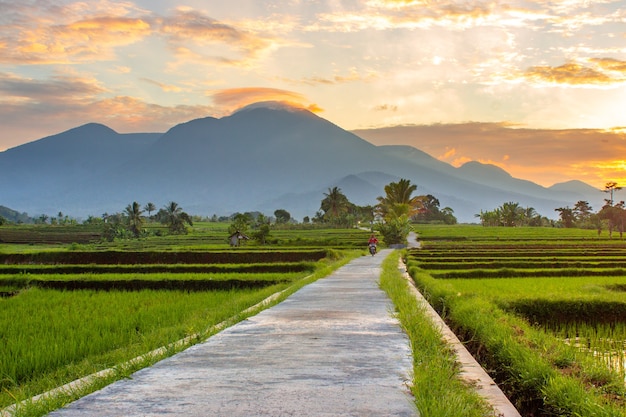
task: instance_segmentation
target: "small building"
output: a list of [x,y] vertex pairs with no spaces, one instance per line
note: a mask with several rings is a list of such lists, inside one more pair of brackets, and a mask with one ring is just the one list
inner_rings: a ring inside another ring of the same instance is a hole
[[249,237],[239,231],[236,231],[236,232],[230,235],[228,239],[229,239],[229,243],[231,247],[236,247],[240,246],[241,242],[241,240],[249,240]]

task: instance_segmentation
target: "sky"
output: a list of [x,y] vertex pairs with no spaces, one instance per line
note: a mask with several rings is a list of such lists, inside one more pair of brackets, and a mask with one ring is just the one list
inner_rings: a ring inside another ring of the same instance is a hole
[[185,1],[151,0],[120,1],[0,0],[0,151],[92,122],[102,123],[119,132],[164,132],[177,124],[205,116],[222,117],[252,102],[271,100],[286,101],[308,109],[344,129],[355,131],[374,144],[409,144],[455,166],[471,160],[495,164],[515,176],[546,186],[576,178],[601,189],[610,180],[626,185],[626,0],[507,0],[473,1],[437,0],[189,0]]

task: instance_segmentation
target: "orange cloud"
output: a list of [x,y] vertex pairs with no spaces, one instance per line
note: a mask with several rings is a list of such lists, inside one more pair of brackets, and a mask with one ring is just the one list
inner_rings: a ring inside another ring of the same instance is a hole
[[[184,50],[186,57],[191,56],[188,50],[194,45],[199,48],[220,43],[228,48],[218,58],[212,57],[214,61],[229,65],[239,64],[242,60],[256,58],[259,53],[270,48],[274,45],[274,39],[263,37],[249,31],[241,30],[234,26],[216,20],[198,11],[185,8],[178,8],[173,15],[162,19],[160,31],[167,37],[174,52]],[[243,56],[237,57],[230,57],[224,55],[233,51]],[[194,54],[207,58],[202,52],[195,50]]]
[[445,153],[441,155],[438,157],[437,158],[441,160],[446,160],[452,157],[456,154],[456,149],[454,148],[446,147]]
[[374,110],[377,111],[390,111],[395,112],[398,110],[398,106],[397,105],[387,104],[382,104],[374,107]]
[[144,38],[152,33],[151,23],[143,19],[111,16],[93,18],[89,17],[64,23],[51,23],[55,19],[34,17],[28,25],[16,27],[9,31],[5,30],[3,44],[0,48],[0,63],[17,64],[50,64],[112,59],[113,53],[113,48],[131,44]]
[[306,29],[311,30],[319,30],[345,32],[368,30],[426,29],[436,27],[441,27],[453,30],[464,30],[469,28],[499,26],[521,27],[537,20],[545,20],[549,18],[546,14],[529,9],[516,9],[506,5],[498,5],[492,2],[482,3],[437,2],[426,0],[371,0],[366,3],[366,9],[358,12],[350,12],[344,11],[317,15],[320,20]]
[[56,76],[44,81],[20,77],[14,74],[0,73],[0,102],[18,101],[35,103],[48,102],[57,104],[61,102],[76,101],[82,102],[107,91],[102,87],[98,81],[92,78],[76,76]]
[[307,104],[307,100],[302,94],[291,91],[271,88],[253,87],[246,88],[238,88],[222,90],[211,94],[214,103],[219,107],[228,111],[232,111],[253,103],[265,101],[281,101],[319,113],[322,109],[315,104]]
[[[410,145],[448,162],[452,157],[456,157],[451,163],[456,166],[471,160],[491,163],[504,169],[515,177],[527,179],[548,186],[554,183],[578,179],[598,187],[608,180],[625,177],[622,155],[626,155],[626,132],[589,129],[576,129],[558,130],[513,128],[502,123],[465,123],[445,125],[411,125],[372,129],[360,129],[352,132],[376,145]],[[457,153],[451,154],[452,148]]]
[[141,80],[158,87],[165,92],[180,92],[184,90],[180,87],[173,85],[166,84],[153,80],[146,78],[141,78]]
[[613,71],[622,73],[626,76],[626,62],[611,58],[593,58],[588,61],[596,64],[604,70],[609,71]]
[[[573,63],[568,63],[558,67],[542,66],[537,66],[529,68],[523,75],[528,79],[538,82],[545,82],[553,84],[586,85],[611,84],[624,81],[624,78],[616,78],[612,77],[606,73],[592,68]],[[606,67],[607,61],[598,61]]]

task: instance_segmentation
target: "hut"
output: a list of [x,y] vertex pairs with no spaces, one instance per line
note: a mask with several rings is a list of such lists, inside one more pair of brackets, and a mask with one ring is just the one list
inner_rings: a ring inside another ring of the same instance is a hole
[[241,240],[249,240],[249,237],[237,230],[232,234],[228,237],[231,247],[236,247],[240,246],[241,242]]

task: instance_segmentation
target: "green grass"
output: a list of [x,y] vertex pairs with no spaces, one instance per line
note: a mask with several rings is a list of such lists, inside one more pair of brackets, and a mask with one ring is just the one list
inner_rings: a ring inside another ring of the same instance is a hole
[[462,416],[471,417],[481,417],[493,415],[491,409],[476,393],[473,388],[463,383],[459,376],[459,369],[454,352],[442,340],[441,332],[430,321],[423,307],[418,305],[409,291],[407,283],[398,269],[398,261],[401,253],[397,250],[384,260],[381,278],[381,286],[388,294],[394,303],[397,316],[410,339],[413,352],[413,378],[411,390],[415,398],[415,403],[421,415],[432,417]]
[[[445,318],[486,369],[492,370],[492,375],[522,413],[544,413],[548,415],[615,416],[626,415],[623,401],[625,397],[624,374],[590,352],[601,347],[582,349],[555,331],[572,332],[572,328],[563,325],[570,322],[581,333],[600,332],[602,336],[593,339],[585,335],[587,345],[593,340],[607,340],[607,332],[601,327],[607,324],[615,330],[608,338],[619,339],[623,337],[619,332],[626,317],[626,304],[620,289],[626,284],[625,274],[617,268],[605,268],[606,262],[616,262],[616,254],[625,254],[624,242],[597,236],[597,232],[584,230],[533,228],[485,228],[478,226],[465,226],[458,228],[425,226],[421,229],[424,250],[411,252],[409,267],[412,276],[431,303]],[[525,257],[533,267],[503,268],[501,262],[522,262]],[[450,270],[441,269],[446,260],[450,262]],[[558,265],[574,261],[580,265]],[[436,259],[435,268],[428,269]]]
[[[263,246],[254,241],[239,248],[231,248],[226,244],[227,224],[197,223],[188,235],[151,236],[147,238],[109,242],[73,243],[72,234],[80,231],[83,235],[94,230],[73,226],[10,226],[14,237],[37,237],[33,241],[20,244],[0,244],[0,254],[8,260],[14,254],[29,256],[27,265],[3,265],[0,277],[0,321],[0,408],[29,398],[103,369],[113,369],[109,375],[101,377],[70,393],[56,394],[48,399],[20,407],[16,415],[39,416],[128,374],[211,336],[217,324],[230,325],[281,300],[299,288],[324,276],[355,257],[364,254],[368,234],[360,230],[275,231],[280,242]],[[176,290],[176,285],[219,283],[235,283],[231,290]],[[62,285],[109,285],[101,290],[88,289],[60,290],[47,289],[50,283]],[[203,262],[219,258],[223,263],[177,263],[184,254],[185,262],[200,258],[193,253],[199,254]],[[135,362],[129,361],[163,346],[170,346],[154,355]],[[137,263],[138,258],[151,262],[160,258],[175,260],[173,264]],[[251,311],[245,310],[274,294],[279,296]],[[129,259],[108,264],[117,252]],[[137,286],[122,292],[114,286],[129,283]],[[172,288],[155,290],[141,289],[162,284]],[[149,228],[160,231],[159,226],[150,224]],[[66,259],[75,260],[67,264],[58,264]],[[245,288],[251,282],[256,283],[254,288]],[[318,241],[326,242],[323,246],[315,246]],[[53,243],[58,238],[66,243]]]

